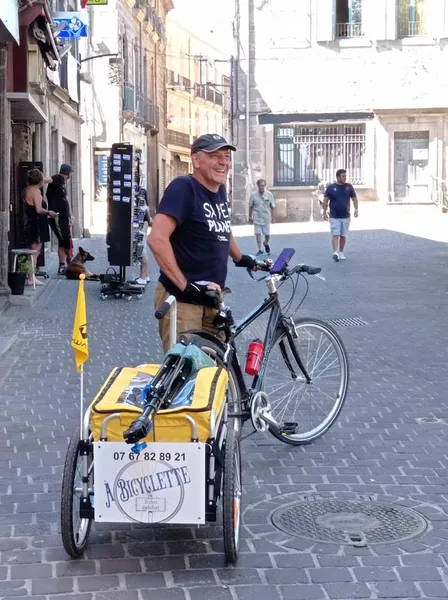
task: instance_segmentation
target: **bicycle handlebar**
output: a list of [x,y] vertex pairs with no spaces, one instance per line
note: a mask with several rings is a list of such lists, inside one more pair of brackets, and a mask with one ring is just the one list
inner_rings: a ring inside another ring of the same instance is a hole
[[[302,265],[296,265],[290,269],[286,268],[284,269],[283,276],[290,276],[296,273],[304,273],[310,275],[315,275],[319,274],[323,270],[319,267],[309,266],[304,264]],[[256,270],[259,271],[269,272],[272,266],[272,262],[262,261],[256,261]],[[248,270],[248,271],[252,278],[252,271]]]
[[159,320],[163,318],[166,315],[174,301],[174,297],[169,297],[157,310],[155,313],[155,318]]
[[143,439],[148,435],[150,423],[149,420],[151,416],[155,410],[154,406],[150,405],[143,412],[130,426],[123,434],[125,441],[129,444],[133,444],[137,443]]

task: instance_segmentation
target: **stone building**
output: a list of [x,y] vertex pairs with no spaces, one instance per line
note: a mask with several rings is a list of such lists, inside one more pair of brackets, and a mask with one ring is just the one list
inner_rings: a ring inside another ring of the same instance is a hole
[[[19,0],[16,6],[18,13],[18,40],[9,41],[7,49],[2,52],[6,65],[2,70],[6,77],[4,94],[0,93],[2,112],[0,126],[3,144],[3,163],[0,181],[3,193],[3,202],[7,202],[8,210],[6,218],[2,219],[2,242],[1,247],[2,281],[11,262],[10,249],[22,245],[22,192],[26,171],[32,166],[39,166],[46,175],[57,173],[61,162],[70,162],[74,167],[74,176],[68,184],[68,196],[75,219],[74,236],[82,235],[84,227],[83,218],[83,199],[81,191],[80,154],[80,128],[77,54],[78,50],[77,43],[64,44],[57,38],[58,32],[54,26],[53,15],[55,10],[74,10],[74,0],[36,0],[32,3],[25,0]],[[7,230],[7,241],[4,237]]]
[[131,143],[142,158],[143,183],[147,190],[150,204],[155,207],[166,184],[170,160],[165,131],[166,116],[165,65],[166,32],[165,23],[167,14],[173,7],[172,0],[151,0],[147,2],[132,0],[110,0],[106,6],[88,6],[89,22],[89,37],[84,48],[81,63],[81,75],[83,80],[81,92],[83,98],[82,113],[85,123],[82,132],[84,177],[83,190],[90,199],[90,210],[94,201],[105,200],[107,175],[105,157],[109,154],[112,144],[122,141]]
[[195,138],[205,133],[217,133],[228,138],[230,133],[230,62],[229,57],[184,27],[170,15],[167,20],[167,104],[168,108],[167,121],[167,139],[171,157],[170,166],[170,179],[190,172],[191,167],[190,154],[190,146]]
[[252,140],[261,140],[265,134],[265,171],[268,182],[281,206],[281,218],[289,220],[310,219],[310,198],[319,181],[333,180],[335,169],[345,167],[362,200],[378,200],[386,204],[421,202],[441,202],[446,193],[448,126],[448,83],[443,75],[448,56],[448,0],[313,0],[292,5],[281,0],[271,0],[254,11],[249,30],[254,50],[251,71],[270,110],[256,114],[259,125],[255,128]]

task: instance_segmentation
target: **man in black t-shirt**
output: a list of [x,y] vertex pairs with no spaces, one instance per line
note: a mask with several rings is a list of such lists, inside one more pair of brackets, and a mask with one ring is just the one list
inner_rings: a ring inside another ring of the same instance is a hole
[[58,240],[59,248],[58,246],[59,265],[58,274],[64,274],[66,266],[73,256],[73,248],[71,232],[71,226],[73,222],[70,205],[67,198],[66,184],[73,174],[73,168],[67,164],[62,164],[60,168],[59,174],[46,178],[43,183],[48,183],[46,195],[48,203],[49,209],[59,214],[56,219],[49,219],[49,223]]
[[[204,295],[207,290],[221,291],[225,285],[229,254],[238,267],[255,268],[256,263],[252,257],[242,254],[233,237],[230,225],[230,217],[225,185],[231,164],[230,151],[237,150],[219,135],[207,134],[196,139],[191,148],[191,158],[193,166],[193,174],[176,178],[169,184],[158,207],[148,240],[151,250],[161,270],[154,300],[156,310],[171,293],[177,298],[177,330],[179,334],[190,329],[200,329],[217,333],[213,320],[217,312],[216,306]],[[169,349],[169,314],[159,322],[159,329],[165,352]]]
[[358,218],[358,201],[355,190],[352,185],[346,182],[346,169],[339,169],[336,173],[336,182],[329,185],[324,194],[324,200],[322,205],[324,218],[328,218],[327,213],[328,203],[330,206],[330,223],[332,236],[333,256],[334,261],[345,260],[345,256],[344,251],[350,223],[350,209],[352,200],[355,207],[354,216]]

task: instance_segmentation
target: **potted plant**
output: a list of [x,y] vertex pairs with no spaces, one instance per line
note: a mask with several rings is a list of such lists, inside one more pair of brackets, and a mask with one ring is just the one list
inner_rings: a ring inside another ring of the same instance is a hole
[[32,275],[33,271],[33,266],[26,256],[18,256],[17,267],[17,271],[8,273],[8,284],[11,289],[11,295],[23,295],[24,293],[27,276]]

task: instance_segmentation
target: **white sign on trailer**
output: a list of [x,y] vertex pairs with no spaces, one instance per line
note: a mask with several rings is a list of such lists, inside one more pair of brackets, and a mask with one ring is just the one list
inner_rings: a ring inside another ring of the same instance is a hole
[[94,495],[95,513],[95,521],[112,523],[125,522],[185,524],[205,524],[206,483],[205,478],[205,443],[151,443],[139,454],[133,453],[130,446],[124,442],[95,442],[94,447],[95,485]]

